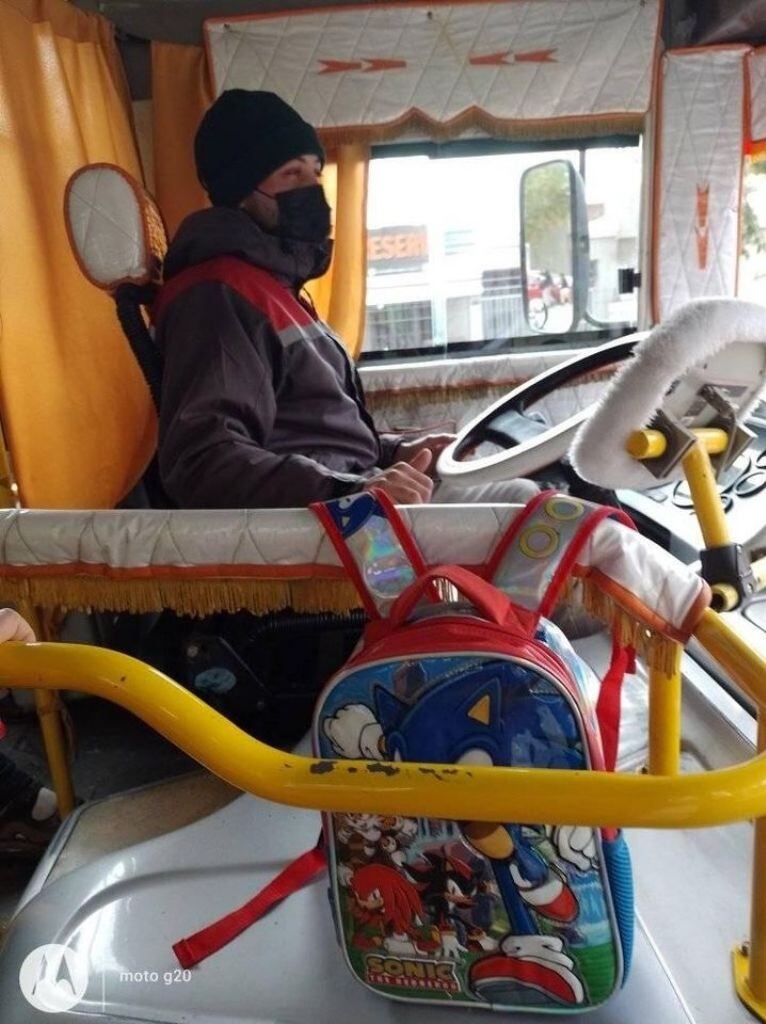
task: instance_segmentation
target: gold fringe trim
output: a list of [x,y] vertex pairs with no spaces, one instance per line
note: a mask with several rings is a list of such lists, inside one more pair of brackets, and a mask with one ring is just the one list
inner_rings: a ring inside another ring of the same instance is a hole
[[16,606],[29,599],[29,579],[9,579],[0,577],[0,602],[3,606],[10,605]]
[[[503,394],[527,382],[531,377],[522,377],[496,381],[481,381],[462,384],[442,385],[433,385],[399,388],[389,388],[365,392],[366,405],[373,411],[383,408],[398,408],[413,409],[424,405],[443,403],[458,399],[468,401]],[[579,376],[560,387],[564,388],[608,380],[613,376],[613,368],[607,367]]]
[[438,386],[423,388],[410,388],[398,390],[390,389],[366,393],[365,400],[368,408],[372,411],[389,408],[413,409],[424,406],[454,401],[459,396],[460,401],[469,401],[502,394],[515,388],[525,382],[528,378],[492,383],[486,382],[448,387]]
[[662,671],[669,675],[673,673],[675,665],[675,653],[678,646],[677,642],[661,634],[639,622],[625,611],[614,599],[590,580],[585,579],[578,582],[579,599],[585,610],[615,631],[620,643],[626,646],[632,646],[649,667]]
[[290,608],[298,612],[332,612],[340,614],[362,607],[352,583],[344,580],[316,580],[312,579],[286,580],[135,580],[117,581],[83,577],[57,578],[37,578],[15,581],[0,578],[0,603],[17,603],[27,598],[36,607],[88,611],[122,611],[136,614],[157,612],[167,609],[186,615],[200,617],[220,612],[249,611],[256,615]]
[[554,138],[580,138],[624,133],[637,134],[642,130],[645,114],[637,112],[590,115],[573,115],[535,120],[497,118],[478,108],[474,107],[445,122],[438,122],[420,110],[414,109],[387,123],[371,125],[351,125],[338,128],[320,127],[318,132],[325,147],[330,149],[349,143],[375,144],[414,135],[440,141],[458,138],[466,130],[479,129],[490,137],[539,141]]
[[[328,579],[258,580],[115,580],[81,577],[55,577],[14,580],[0,577],[0,603],[30,608],[125,612],[137,614],[158,612],[169,609],[184,615],[200,617],[221,612],[249,611],[256,615],[288,609],[303,613],[328,612],[342,614],[362,607],[354,586],[349,581]],[[616,630],[620,643],[633,647],[649,666],[671,674],[675,664],[676,642],[638,622],[609,595],[590,580],[571,580],[563,600],[582,607],[611,630]]]

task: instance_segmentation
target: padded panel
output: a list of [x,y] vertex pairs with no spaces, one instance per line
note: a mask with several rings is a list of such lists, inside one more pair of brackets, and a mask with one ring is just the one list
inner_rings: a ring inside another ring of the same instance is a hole
[[659,322],[691,298],[735,295],[739,241],[742,156],[745,140],[746,59],[749,48],[742,45],[666,53],[662,63],[657,158],[659,162],[655,200],[654,320]]
[[[317,579],[338,577],[339,557],[315,517],[309,510],[287,510],[59,512],[0,510],[0,569],[3,577],[20,578],[67,574],[119,579],[270,578]],[[706,586],[696,573],[652,542],[610,519],[599,524],[577,559],[584,576],[594,571],[615,583],[619,591],[634,595],[638,615],[642,606],[679,631],[704,600]],[[427,564],[456,563],[474,567],[485,563],[520,506],[474,504],[470,509],[470,529],[466,528],[466,506],[452,505],[403,508],[403,515]]]
[[157,279],[167,246],[167,238],[161,216],[153,200],[138,182],[120,168],[106,164],[93,164],[82,168],[73,174],[68,183],[65,198],[65,211],[70,242],[81,269],[87,278],[97,287],[110,291],[125,281],[141,285]]
[[274,90],[320,129],[369,129],[400,124],[415,113],[442,126],[466,115],[496,123],[549,120],[578,116],[643,115],[649,106],[659,10],[658,0],[600,0],[597,5],[588,0],[518,0],[506,3],[496,2],[373,4],[217,19],[206,22],[206,40],[216,94],[233,87]]
[[750,94],[750,109],[751,121],[750,125],[751,139],[756,142],[766,142],[766,47],[762,47],[751,52],[748,58]]

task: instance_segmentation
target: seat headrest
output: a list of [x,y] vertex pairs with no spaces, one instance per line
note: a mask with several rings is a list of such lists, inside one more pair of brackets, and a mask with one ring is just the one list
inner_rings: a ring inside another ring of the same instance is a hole
[[71,176],[65,189],[64,210],[69,240],[77,262],[86,278],[98,288],[112,292],[122,283],[141,285],[160,282],[162,264],[167,248],[167,232],[158,207],[144,187],[121,168],[107,163],[97,163],[83,166]]

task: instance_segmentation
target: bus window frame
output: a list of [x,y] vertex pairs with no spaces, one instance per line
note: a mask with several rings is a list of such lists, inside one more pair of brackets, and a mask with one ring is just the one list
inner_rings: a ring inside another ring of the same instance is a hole
[[[579,154],[578,169],[585,183],[587,170],[587,152],[592,149],[607,148],[639,148],[642,143],[642,132],[569,138],[531,139],[518,140],[490,138],[477,138],[442,141],[428,140],[377,144],[371,147],[370,161],[395,157],[426,156],[435,160],[473,156],[539,153],[542,160],[550,159],[551,154],[574,151]],[[358,364],[377,365],[398,362],[432,360],[528,352],[543,348],[547,351],[558,349],[585,348],[624,336],[637,330],[637,323],[615,322],[606,326],[557,335],[533,332],[512,337],[497,337],[408,348],[380,349],[368,352],[363,348],[357,359]],[[640,238],[641,223],[637,227]]]

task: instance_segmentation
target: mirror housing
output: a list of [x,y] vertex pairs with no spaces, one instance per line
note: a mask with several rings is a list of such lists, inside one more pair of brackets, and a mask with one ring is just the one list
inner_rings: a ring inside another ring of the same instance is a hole
[[520,189],[520,242],[522,295],[526,320],[532,329],[544,333],[567,333],[576,329],[587,313],[590,269],[588,219],[583,180],[571,161],[559,159],[542,163],[527,169],[522,175]]

